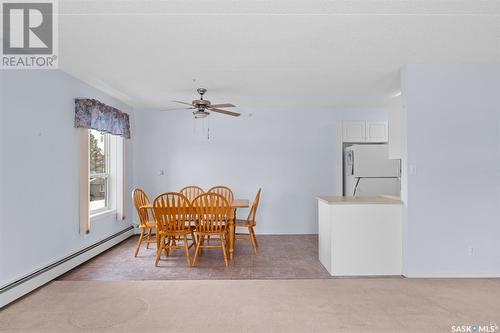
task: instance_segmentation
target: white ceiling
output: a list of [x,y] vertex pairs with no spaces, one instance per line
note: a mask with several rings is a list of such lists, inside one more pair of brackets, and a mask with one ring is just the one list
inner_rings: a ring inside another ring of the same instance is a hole
[[391,94],[399,89],[398,70],[404,63],[500,63],[500,1],[447,0],[413,1],[376,0],[364,1],[238,1],[105,0],[59,0],[60,68],[104,90],[134,107],[154,108],[175,106],[169,101],[176,99],[190,101],[196,97],[195,89],[200,86],[208,88],[207,98],[214,102],[231,102],[244,107],[375,107],[385,105]]

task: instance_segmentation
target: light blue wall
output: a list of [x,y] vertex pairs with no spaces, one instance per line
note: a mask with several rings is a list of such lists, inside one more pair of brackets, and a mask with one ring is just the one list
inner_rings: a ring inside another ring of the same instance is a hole
[[[405,201],[404,224],[404,275],[411,277],[479,277],[500,276],[500,65],[408,65],[403,71],[403,136],[406,141],[403,145],[403,197]],[[409,174],[411,165],[416,167],[416,174]],[[469,247],[475,248],[475,255],[469,256]]]
[[[336,124],[342,120],[386,120],[385,112],[380,109],[253,109],[237,108],[243,116],[236,118],[215,114],[210,116],[210,140],[201,134],[200,121],[197,121],[199,132],[193,132],[193,117],[189,111],[176,111],[162,112],[151,110],[136,110],[136,129],[134,177],[137,186],[143,187],[153,197],[164,191],[175,191],[186,185],[195,184],[208,188],[218,184],[228,184],[234,191],[236,197],[253,199],[259,186],[263,189],[257,220],[257,232],[261,234],[288,234],[317,233],[317,203],[315,197],[319,195],[334,195],[336,191],[336,154],[341,154],[336,149]],[[247,211],[242,209],[240,217],[246,217]],[[162,177],[158,173],[162,168],[166,172]]]
[[[118,222],[113,216],[93,222],[90,234],[82,236],[79,232],[79,140],[78,132],[73,126],[75,97],[91,97],[130,113],[129,107],[59,70],[5,70],[0,72],[0,191],[1,199],[0,222],[0,286],[12,281],[84,247],[107,237],[129,226],[133,212],[130,200],[126,199],[126,220]],[[129,151],[126,167],[129,191],[132,181],[132,156],[131,141],[128,139]]]

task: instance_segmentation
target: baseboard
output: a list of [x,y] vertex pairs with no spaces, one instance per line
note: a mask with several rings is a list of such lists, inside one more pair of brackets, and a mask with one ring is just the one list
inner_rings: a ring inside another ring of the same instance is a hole
[[0,288],[0,309],[4,306],[47,283],[106,250],[125,240],[134,234],[134,228],[131,226],[123,230],[96,243],[85,248],[54,263],[38,270],[20,279]]
[[140,229],[137,225],[133,225],[133,234],[135,235],[139,235],[140,233]]

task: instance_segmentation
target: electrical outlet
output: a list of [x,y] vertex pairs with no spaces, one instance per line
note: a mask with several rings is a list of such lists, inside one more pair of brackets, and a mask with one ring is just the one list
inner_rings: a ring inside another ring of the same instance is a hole
[[416,175],[417,173],[417,166],[415,165],[410,165],[409,167],[409,171],[410,175]]
[[468,249],[468,256],[473,257],[477,256],[476,255],[476,248],[471,246],[469,246]]

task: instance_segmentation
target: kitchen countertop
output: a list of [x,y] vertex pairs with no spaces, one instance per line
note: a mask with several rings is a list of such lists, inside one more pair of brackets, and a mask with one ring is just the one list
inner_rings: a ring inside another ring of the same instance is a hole
[[333,205],[339,205],[362,204],[402,204],[401,200],[396,197],[388,196],[382,196],[360,197],[336,196],[320,196],[316,198],[325,203]]

